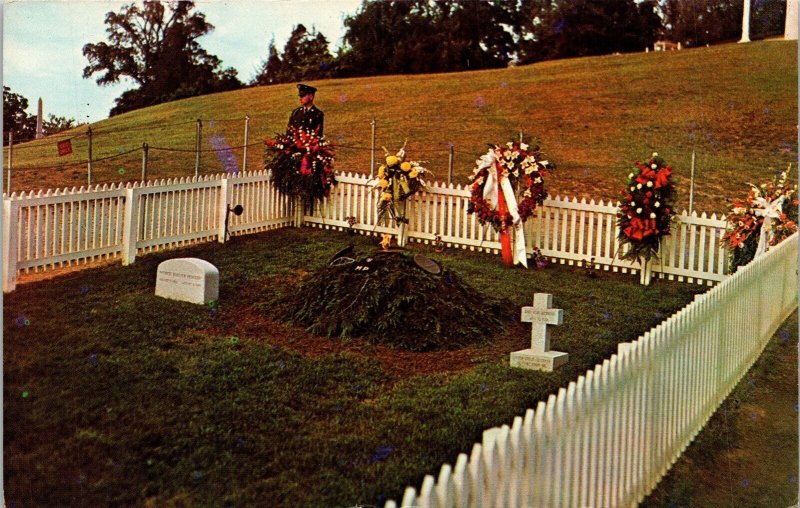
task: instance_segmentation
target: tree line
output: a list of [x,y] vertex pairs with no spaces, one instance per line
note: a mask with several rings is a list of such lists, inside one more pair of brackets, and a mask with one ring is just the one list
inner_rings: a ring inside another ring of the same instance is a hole
[[[560,58],[640,51],[662,38],[691,48],[717,42],[738,40],[741,34],[743,0],[363,0],[357,12],[344,18],[344,41],[332,55],[325,35],[298,23],[280,52],[272,40],[255,75],[245,85],[234,68],[223,68],[221,60],[203,49],[197,39],[215,29],[191,1],[146,1],[123,6],[119,11],[105,14],[107,40],[83,45],[83,53],[89,64],[82,70],[85,78],[95,77],[100,86],[126,79],[137,85],[117,98],[109,116],[182,98],[254,86],[329,78],[394,74],[447,72],[493,68]],[[751,38],[782,34],[787,0],[759,0],[752,3]],[[28,100],[4,88],[4,140],[10,128],[23,140],[35,130],[24,112]],[[75,120],[54,118],[50,128],[70,126]]]
[[[685,47],[696,47],[718,42],[738,40],[741,35],[743,0],[364,0],[357,12],[345,18],[343,43],[334,56],[329,52],[326,37],[301,25],[296,26],[281,53],[271,41],[266,57],[252,83],[261,85],[323,78],[418,73],[448,72],[502,67],[512,64],[527,64],[544,60],[625,52],[643,51],[660,39],[681,43]],[[751,8],[751,37],[755,39],[782,33],[787,0],[757,0]]]

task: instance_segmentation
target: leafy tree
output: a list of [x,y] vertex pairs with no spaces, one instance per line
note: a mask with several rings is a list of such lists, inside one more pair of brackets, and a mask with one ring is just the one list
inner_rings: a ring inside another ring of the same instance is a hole
[[263,63],[259,73],[252,79],[252,84],[268,84],[307,80],[323,79],[334,75],[334,59],[327,48],[329,44],[326,37],[321,33],[316,32],[314,28],[309,32],[303,24],[299,24],[293,28],[291,34],[284,47],[282,55],[278,55],[273,40],[269,45],[267,61]]
[[82,71],[85,79],[99,72],[97,83],[103,85],[119,82],[123,77],[132,81],[139,87],[125,92],[116,101],[116,106],[110,111],[112,115],[138,108],[185,97],[235,89],[242,86],[233,68],[220,70],[221,61],[203,49],[196,40],[214,29],[205,19],[204,13],[192,12],[195,3],[188,1],[163,2],[148,0],[139,5],[133,3],[122,7],[118,13],[108,12],[105,19],[108,42],[88,43],[83,48],[83,53],[90,63]]
[[282,56],[282,67],[283,81],[289,81],[324,78],[331,74],[330,69],[333,59],[328,49],[328,41],[322,33],[317,33],[314,28],[309,32],[303,24],[298,24],[293,30],[284,48]]
[[34,138],[36,127],[36,115],[29,115],[26,111],[29,105],[27,98],[12,92],[10,87],[3,86],[3,145],[8,145],[8,133],[13,131],[15,143],[29,140]]
[[408,1],[372,2],[365,0],[356,15],[346,17],[344,23],[346,31],[344,38],[344,45],[339,54],[340,64],[343,75],[375,75],[396,72],[397,60],[403,58],[404,50],[401,41],[408,38],[409,33],[419,32],[414,25],[417,20],[410,15],[414,7],[426,3],[415,0]]
[[506,29],[516,19],[516,4],[512,2],[487,2],[480,0],[416,0],[364,1],[358,12],[346,18],[344,44],[338,55],[339,73],[343,75],[369,75],[399,73],[442,72],[505,66],[516,49],[512,32]]
[[750,33],[751,39],[757,39],[769,36],[779,35],[783,35],[786,12],[786,0],[755,0],[752,4],[751,8]]
[[741,36],[743,9],[743,0],[693,0],[689,2],[682,0],[666,0],[665,8],[667,36],[675,42],[679,42],[688,47],[696,47],[720,41],[738,40]]
[[637,6],[639,13],[638,17],[639,21],[639,25],[638,29],[640,33],[641,42],[652,49],[653,44],[658,40],[663,38],[665,31],[662,18],[663,10],[661,5],[658,0],[642,0]]
[[633,0],[606,0],[599,2],[588,0],[529,0],[523,2],[522,7],[526,22],[521,24],[518,33],[522,41],[520,46],[523,63],[545,59],[573,57],[625,52],[642,51],[647,46],[651,46],[661,32],[661,22],[658,12],[658,4],[653,0],[648,0],[638,3]]
[[273,39],[270,43],[268,49],[268,56],[266,61],[263,61],[260,69],[256,76],[251,80],[251,84],[256,85],[266,85],[278,83],[278,81],[281,77],[283,63],[279,55]]
[[47,119],[43,120],[43,128],[45,135],[50,135],[79,126],[74,118],[70,118],[62,117],[51,114],[49,114]]

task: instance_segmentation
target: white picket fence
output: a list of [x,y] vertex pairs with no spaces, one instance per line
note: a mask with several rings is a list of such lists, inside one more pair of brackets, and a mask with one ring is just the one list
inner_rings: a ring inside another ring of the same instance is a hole
[[275,190],[263,174],[249,173],[241,176],[213,176],[112,185],[31,193],[4,197],[3,258],[3,291],[8,292],[14,289],[19,272],[39,271],[74,265],[86,265],[98,261],[120,258],[124,264],[132,263],[138,254],[180,247],[195,243],[217,240],[223,243],[228,203],[246,203],[242,216],[229,215],[229,230],[230,234],[247,234],[290,225],[295,221],[290,201]]
[[[470,454],[460,453],[453,466],[445,463],[437,477],[426,475],[419,490],[408,486],[399,505],[425,508],[474,507],[632,507],[644,500],[748,370],[784,320],[797,308],[798,287],[797,282],[798,237],[797,233],[703,295],[676,314],[558,392],[508,425],[484,431],[482,442],[474,445]],[[385,508],[397,508],[395,501],[388,501]]]
[[[460,454],[453,467],[444,464],[438,477],[426,476],[419,491],[408,487],[401,504],[428,507],[473,506],[634,506],[647,495],[758,356],[771,335],[797,304],[797,234],[732,276],[725,278],[725,252],[719,241],[726,225],[722,219],[683,214],[679,216],[672,235],[663,245],[656,276],[720,284],[623,350],[511,423],[488,431],[469,455]],[[71,264],[119,258],[130,264],[138,254],[205,241],[225,241],[225,220],[229,205],[243,204],[242,216],[229,215],[229,232],[240,235],[301,223],[332,228],[349,228],[348,217],[356,218],[353,228],[364,233],[397,232],[395,227],[376,224],[375,199],[364,175],[341,175],[333,195],[312,215],[305,215],[272,187],[264,171],[238,175],[205,177],[3,196],[3,290],[13,291],[19,271],[44,270]],[[637,271],[637,266],[614,259],[617,249],[614,205],[557,198],[548,199],[526,226],[527,246],[563,263],[592,263],[612,270]],[[481,227],[466,211],[470,189],[436,183],[410,203],[407,236],[417,242],[440,240],[452,246],[498,252],[500,246],[494,230]]]
[[[536,247],[544,255],[564,264],[591,264],[609,270],[638,273],[639,265],[617,258],[619,247],[616,224],[617,205],[600,202],[555,197],[546,199],[543,206],[537,209],[536,216],[525,223],[525,235],[529,253]],[[433,182],[429,188],[409,201],[407,216],[410,220],[406,234],[411,241],[432,242],[438,236],[447,246],[500,252],[499,238],[491,227],[482,227],[474,215],[467,214],[470,192],[469,187]],[[727,254],[721,242],[727,223],[715,215],[688,215],[685,211],[677,217],[672,233],[663,243],[659,262],[654,263],[653,270],[659,277],[711,284],[725,279]],[[357,219],[353,229],[365,232],[396,233],[397,228],[377,224],[376,197],[364,174],[339,175],[333,194],[315,214],[304,218],[306,223],[342,229],[348,228],[348,216]]]
[[[330,198],[311,215],[306,215],[273,188],[264,171],[235,175],[222,175],[76,189],[4,195],[3,287],[6,292],[14,289],[19,271],[37,271],[119,257],[126,264],[132,262],[137,254],[207,241],[223,241],[228,205],[243,204],[243,216],[229,215],[229,230],[232,235],[246,234],[294,224],[343,229],[349,228],[348,217],[355,218],[354,229],[366,234],[397,233],[399,229],[383,220],[377,224],[376,197],[366,175],[342,174]],[[536,248],[553,260],[569,264],[591,264],[609,270],[638,273],[638,265],[617,259],[618,245],[614,204],[556,197],[548,199],[524,228],[529,252]],[[493,228],[480,226],[474,215],[466,214],[470,189],[434,182],[429,189],[409,201],[407,236],[413,242],[433,242],[438,237],[449,246],[498,252],[501,246]],[[726,252],[720,241],[726,225],[724,219],[683,213],[676,222],[672,235],[662,244],[661,260],[652,267],[656,276],[709,284],[723,280],[726,273]]]

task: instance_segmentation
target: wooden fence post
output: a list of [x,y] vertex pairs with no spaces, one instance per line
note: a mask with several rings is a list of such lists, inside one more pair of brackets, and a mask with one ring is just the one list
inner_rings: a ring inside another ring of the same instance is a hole
[[9,199],[4,199],[3,206],[3,230],[2,234],[3,238],[2,248],[3,264],[3,291],[7,293],[13,291],[16,286],[18,270],[17,265],[17,225],[19,213],[19,207],[18,203]]
[[138,201],[140,194],[135,188],[126,188],[126,196],[123,229],[122,263],[126,266],[132,264],[135,260],[137,250],[138,226],[139,213],[138,208]]
[[226,174],[224,175],[221,181],[218,210],[218,243],[225,243],[226,239],[226,220],[228,212],[229,181]]
[[690,182],[689,205],[689,213],[691,214],[693,211],[693,205],[694,183],[695,171],[696,153],[693,149],[692,154],[690,173]]
[[448,174],[448,178],[447,183],[450,184],[452,183],[453,172],[454,154],[454,146],[451,144],[449,147],[449,151]]
[[200,165],[201,149],[202,125],[202,120],[197,118],[196,129],[196,150],[195,173],[195,177],[199,176]]
[[141,178],[142,182],[146,182],[147,178],[148,153],[149,149],[149,146],[145,141],[142,146],[143,151],[142,162],[142,176]]
[[304,207],[302,198],[298,196],[294,200],[293,204],[294,208],[294,227],[301,227],[303,223],[304,219]]
[[9,131],[8,160],[8,166],[7,183],[6,192],[9,196],[11,193],[11,183],[13,164],[13,131]]
[[249,137],[249,124],[250,118],[248,114],[245,117],[244,142],[243,151],[242,170],[243,175],[247,169],[247,156]]
[[376,131],[376,121],[373,116],[371,123],[371,148],[370,171],[370,178],[374,178],[375,164],[375,153]]
[[92,183],[92,130],[90,126],[87,130],[88,144],[88,155],[87,178],[87,185],[90,187]]

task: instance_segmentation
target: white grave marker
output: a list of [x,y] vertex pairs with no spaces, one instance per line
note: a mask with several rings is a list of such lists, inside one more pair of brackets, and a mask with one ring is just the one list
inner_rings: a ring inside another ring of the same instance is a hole
[[559,325],[563,323],[563,309],[552,309],[552,294],[535,293],[533,307],[522,307],[521,322],[528,322],[532,323],[531,340],[531,348],[511,353],[510,364],[513,367],[535,370],[551,371],[568,362],[568,354],[563,352],[550,351],[550,325]]
[[194,258],[177,258],[161,262],[158,267],[155,295],[161,297],[198,304],[204,304],[218,299],[219,279],[219,273],[217,268],[205,260]]

